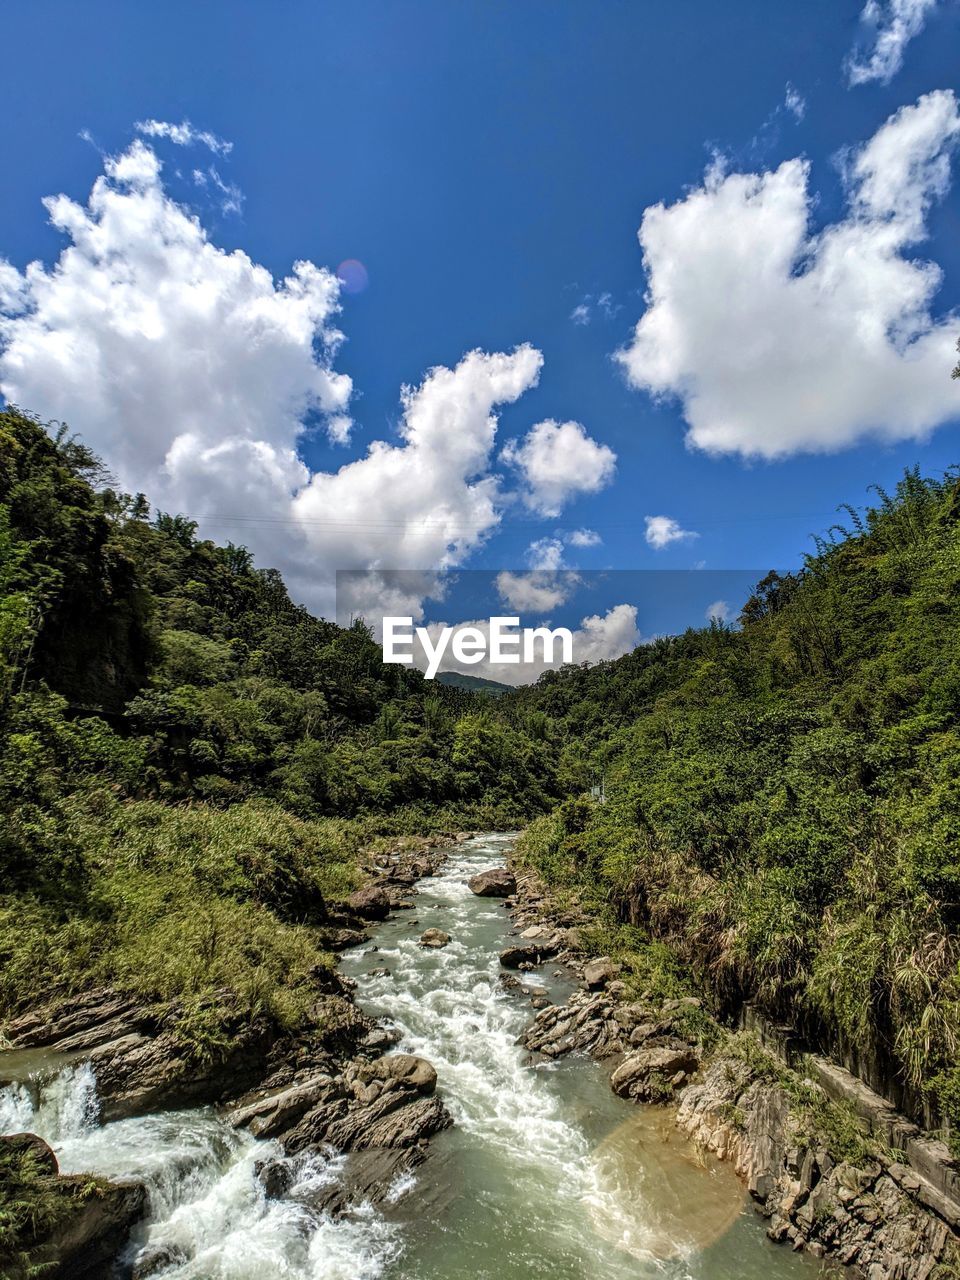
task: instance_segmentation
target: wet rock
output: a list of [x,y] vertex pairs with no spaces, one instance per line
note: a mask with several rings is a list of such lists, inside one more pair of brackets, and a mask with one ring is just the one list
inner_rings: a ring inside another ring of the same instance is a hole
[[361,1041],[361,1046],[366,1050],[383,1052],[397,1043],[401,1038],[400,1032],[390,1028],[374,1027]]
[[362,1080],[397,1081],[423,1095],[431,1095],[436,1088],[437,1074],[431,1063],[418,1056],[406,1054],[395,1054],[384,1056],[362,1067],[359,1074]]
[[381,921],[388,918],[391,908],[390,896],[383,888],[377,885],[369,885],[352,893],[347,900],[350,910],[363,919],[374,921]]
[[624,1047],[622,1026],[615,1020],[613,1005],[603,993],[591,994],[577,992],[562,1006],[551,1005],[542,1010],[522,1038],[521,1042],[527,1049],[554,1058],[572,1051],[587,1052],[600,1061],[622,1052]]
[[450,943],[451,939],[449,934],[438,928],[431,927],[424,931],[419,940],[419,946],[426,948],[433,948],[437,949],[445,947]]
[[508,969],[520,969],[525,966],[533,967],[544,958],[538,946],[530,944],[511,946],[500,952],[499,961],[501,966]]
[[189,1260],[186,1251],[180,1247],[172,1244],[148,1246],[138,1255],[131,1272],[131,1280],[147,1280],[162,1273],[172,1266],[185,1264]]
[[264,1097],[232,1113],[228,1118],[232,1126],[248,1128],[255,1137],[263,1139],[273,1138],[292,1128],[303,1115],[320,1104],[333,1101],[343,1096],[342,1087],[327,1074],[319,1074],[279,1092]]
[[290,1189],[294,1182],[294,1173],[289,1163],[279,1159],[268,1159],[261,1161],[257,1161],[254,1166],[255,1175],[263,1187],[268,1199],[277,1199],[285,1196]]
[[326,932],[323,936],[323,944],[331,951],[341,951],[365,943],[368,939],[368,935],[360,930],[352,929],[336,929]]
[[[70,1211],[56,1225],[50,1234],[30,1252],[30,1266],[38,1268],[36,1273],[55,1280],[97,1280],[109,1273],[110,1265],[127,1241],[131,1229],[143,1216],[146,1206],[146,1190],[142,1183],[130,1179],[99,1183],[97,1193],[73,1201]],[[71,1184],[78,1188],[90,1182],[86,1174],[58,1178],[57,1185],[68,1192]]]
[[516,893],[516,880],[512,872],[504,868],[493,868],[472,877],[468,882],[469,889],[477,896],[486,897],[506,898]]
[[132,996],[118,993],[110,988],[99,988],[61,1001],[54,1007],[44,1007],[5,1023],[4,1036],[11,1047],[24,1048],[49,1046],[63,1041],[78,1050],[105,1043],[121,1035],[151,1026],[151,1017]]
[[380,966],[368,971],[368,975],[372,977],[390,977],[390,969],[384,966]]

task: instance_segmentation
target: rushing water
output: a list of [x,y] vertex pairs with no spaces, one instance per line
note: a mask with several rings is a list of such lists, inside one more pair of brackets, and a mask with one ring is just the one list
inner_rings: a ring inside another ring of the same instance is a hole
[[[292,1160],[296,1182],[287,1198],[267,1201],[253,1171],[256,1161],[280,1155],[277,1147],[231,1129],[210,1109],[161,1114],[98,1125],[95,1082],[89,1067],[75,1062],[40,1074],[31,1062],[22,1083],[0,1091],[0,1132],[37,1131],[55,1147],[63,1169],[141,1178],[149,1190],[149,1220],[139,1228],[126,1261],[164,1250],[163,1280],[528,1280],[534,1276],[558,1280],[811,1280],[816,1266],[769,1243],[729,1167],[699,1160],[660,1111],[627,1104],[613,1096],[600,1069],[582,1058],[531,1067],[516,1040],[532,1013],[529,1003],[500,986],[498,956],[511,928],[501,902],[472,896],[465,879],[503,858],[509,838],[491,835],[461,845],[439,875],[422,883],[415,907],[378,927],[370,944],[345,956],[342,968],[358,981],[360,1003],[402,1032],[401,1049],[427,1057],[437,1068],[440,1088],[457,1124],[433,1140],[426,1165],[398,1185],[382,1210],[363,1207],[339,1220],[309,1210],[297,1194],[338,1176],[337,1157]],[[439,952],[420,948],[416,939],[430,925],[446,929],[453,941]],[[524,979],[562,999],[570,988],[547,971]]]

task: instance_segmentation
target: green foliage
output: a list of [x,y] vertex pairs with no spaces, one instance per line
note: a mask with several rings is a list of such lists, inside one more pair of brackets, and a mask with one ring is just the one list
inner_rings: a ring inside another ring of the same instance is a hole
[[62,428],[52,433],[26,414],[0,411],[0,930],[0,1016],[102,982],[121,986],[174,1013],[178,1031],[200,1058],[223,1051],[230,1028],[260,1015],[291,1029],[303,1021],[311,1000],[311,973],[331,964],[316,938],[326,907],[359,885],[359,851],[382,836],[479,825],[516,826],[558,794],[547,751],[502,722],[484,717],[488,696],[426,683],[415,673],[385,664],[365,625],[342,629],[293,604],[277,572],[257,570],[247,549],[201,540],[195,522],[179,514],[150,514],[145,497],[117,493],[94,456]]
[[103,1193],[107,1184],[102,1180],[89,1176],[61,1179],[49,1171],[32,1148],[11,1144],[0,1144],[0,1263],[4,1277],[19,1280],[42,1276],[51,1270],[52,1264],[39,1262],[31,1252],[33,1246],[55,1230],[64,1226],[84,1202]]
[[849,529],[836,527],[798,574],[765,577],[744,609],[738,628],[693,631],[644,646],[616,662],[549,673],[533,688],[507,695],[498,705],[518,724],[537,711],[548,717],[554,739],[565,743],[557,778],[584,785],[605,774],[607,802],[574,821],[570,800],[531,825],[520,844],[521,854],[550,884],[577,896],[603,920],[632,920],[673,950],[695,982],[711,989],[720,1010],[749,998],[833,1045],[890,1056],[918,1110],[922,1092],[934,1077],[944,1082],[932,1091],[952,1128],[960,1122],[948,1075],[960,1047],[960,487],[954,474],[928,481],[914,471],[863,514],[848,508]]

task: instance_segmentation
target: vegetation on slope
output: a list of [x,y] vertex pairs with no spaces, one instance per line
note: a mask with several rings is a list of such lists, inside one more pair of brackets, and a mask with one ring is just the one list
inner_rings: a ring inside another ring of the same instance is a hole
[[[603,772],[608,803],[572,798],[531,826],[523,841],[524,856],[554,885],[575,889],[612,926],[639,925],[647,937],[664,943],[730,1009],[746,998],[804,1025],[821,1039],[898,1074],[912,1110],[932,1101],[955,1130],[960,1124],[960,976],[957,932],[960,904],[960,487],[954,475],[931,481],[912,473],[863,515],[849,509],[849,528],[836,527],[796,575],[768,575],[745,606],[737,630],[717,625],[645,646],[615,663],[554,673],[508,700],[519,718],[542,713],[546,737],[565,744],[558,774],[581,789]],[[641,963],[634,929],[621,946]]]
[[220,991],[230,987],[250,1014],[266,1011],[284,1026],[295,1026],[308,997],[304,974],[329,961],[316,939],[325,901],[340,899],[356,885],[358,852],[383,834],[513,824],[549,806],[557,792],[547,747],[492,716],[487,697],[427,684],[415,673],[382,663],[379,648],[361,624],[346,631],[293,605],[277,572],[256,569],[244,548],[198,540],[192,521],[151,511],[144,497],[117,494],[95,456],[62,431],[53,437],[28,415],[0,412],[0,948],[0,1018],[40,1000],[103,982],[117,983],[152,1000],[178,1002],[186,1034],[210,1036]]
[[[296,1025],[301,974],[326,961],[314,932],[323,900],[341,898],[356,882],[359,849],[389,833],[532,823],[522,849],[549,882],[592,905],[605,938],[647,982],[693,980],[710,988],[721,1011],[748,999],[900,1077],[908,1107],[931,1106],[960,1128],[960,947],[960,484],[911,474],[862,515],[853,509],[798,573],[762,580],[734,629],[718,624],[644,646],[615,662],[546,673],[536,686],[491,698],[386,665],[361,624],[345,631],[294,606],[276,572],[256,569],[245,549],[199,540],[189,519],[151,513],[143,496],[121,496],[84,446],[12,410],[0,415],[0,1017],[46,996],[109,980],[193,1011],[201,1027],[217,990],[230,986],[247,1008]],[[603,774],[608,803],[596,806],[584,793]]]

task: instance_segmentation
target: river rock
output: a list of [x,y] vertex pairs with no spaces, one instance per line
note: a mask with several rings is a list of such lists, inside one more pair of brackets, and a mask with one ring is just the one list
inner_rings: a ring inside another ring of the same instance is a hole
[[698,1064],[697,1056],[690,1046],[678,1045],[674,1047],[656,1047],[645,1049],[631,1055],[614,1071],[610,1081],[612,1090],[619,1095],[639,1101],[657,1100],[673,1088],[672,1080],[680,1073],[683,1077],[696,1071]]
[[258,1138],[265,1139],[272,1138],[291,1128],[308,1111],[324,1102],[342,1096],[342,1089],[329,1074],[317,1074],[288,1088],[267,1096],[235,1111],[228,1118],[233,1127],[246,1127]]
[[375,1080],[390,1081],[398,1081],[424,1095],[430,1095],[436,1090],[437,1074],[431,1063],[418,1056],[406,1054],[391,1054],[382,1057],[360,1068],[359,1078],[365,1081]]
[[476,896],[487,897],[506,898],[516,893],[516,879],[512,872],[504,868],[494,868],[471,877],[468,883],[470,889]]
[[186,1251],[178,1246],[171,1244],[167,1245],[150,1245],[140,1253],[132,1267],[131,1280],[147,1280],[162,1273],[172,1266],[185,1264],[189,1260]]
[[442,948],[447,946],[450,942],[451,938],[449,934],[438,928],[433,927],[428,929],[420,936],[419,945],[425,948]]
[[390,915],[391,905],[390,896],[384,888],[374,884],[366,886],[352,893],[347,900],[350,910],[363,919],[375,921],[385,920]]
[[573,1051],[589,1053],[600,1061],[624,1051],[623,1029],[614,1015],[614,1006],[604,993],[593,994],[580,991],[573,994],[564,1006],[552,1005],[541,1012],[524,1034],[521,1041],[527,1049],[554,1058]]
[[[49,1280],[99,1280],[110,1272],[112,1262],[125,1244],[133,1225],[142,1218],[146,1207],[146,1189],[141,1182],[125,1179],[99,1183],[96,1194],[75,1199],[66,1215],[59,1219],[50,1234],[29,1251],[29,1265]],[[71,1183],[78,1188],[89,1184],[89,1175],[72,1175],[59,1178],[55,1184],[67,1192]]]
[[500,952],[499,961],[501,966],[508,969],[519,969],[526,965],[534,966],[542,961],[545,957],[538,946],[530,944],[524,945],[515,945],[507,948]]
[[45,1140],[33,1133],[22,1132],[0,1136],[0,1150],[15,1156],[23,1156],[30,1155],[39,1172],[55,1178],[59,1172],[59,1164],[55,1153]]
[[613,980],[620,971],[620,966],[616,964],[608,957],[601,957],[587,963],[584,967],[583,975],[584,983],[589,990],[598,990],[606,987],[609,982]]

